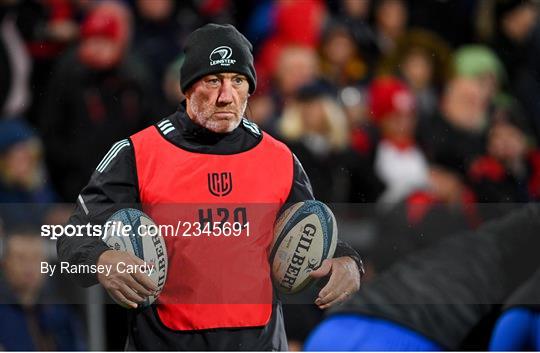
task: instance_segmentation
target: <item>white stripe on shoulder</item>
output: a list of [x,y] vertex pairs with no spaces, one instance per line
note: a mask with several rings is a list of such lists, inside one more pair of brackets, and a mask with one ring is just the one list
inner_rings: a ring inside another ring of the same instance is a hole
[[96,168],[96,170],[100,168],[116,150],[119,146],[127,142],[129,143],[129,141],[128,139],[124,139],[115,143],[103,158],[100,162]]
[[175,130],[174,126],[171,126],[167,128],[168,129],[162,130],[162,131],[164,135],[166,135],[172,131]]
[[242,120],[244,127],[245,127],[255,134],[258,135],[262,134],[261,133],[260,128],[254,123],[250,121],[245,118],[242,119]]
[[119,143],[115,148],[113,152],[111,148],[112,153],[107,154],[109,155],[107,159],[96,168],[97,171],[101,173],[105,170],[110,163],[118,154],[122,149],[130,145],[129,139],[124,141],[125,142]]
[[161,131],[162,131],[172,126],[173,126],[173,124],[169,122],[165,124],[163,124],[163,125],[159,127]]
[[170,123],[170,121],[171,120],[167,119],[165,120],[164,120],[158,123],[157,126],[161,128],[164,125]]

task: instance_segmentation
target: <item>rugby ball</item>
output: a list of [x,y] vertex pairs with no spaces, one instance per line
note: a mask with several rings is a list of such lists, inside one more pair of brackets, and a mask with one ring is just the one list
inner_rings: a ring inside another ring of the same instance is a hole
[[168,260],[166,247],[164,239],[159,233],[159,228],[151,218],[140,210],[130,208],[126,208],[118,211],[111,216],[104,225],[105,229],[103,240],[111,249],[121,251],[127,251],[145,261],[153,270],[148,274],[151,279],[157,284],[158,288],[156,295],[148,297],[140,306],[147,307],[155,301],[164,287],[167,275],[168,265]]
[[287,294],[293,294],[300,291],[310,284],[313,280],[310,276],[311,272],[319,268],[324,260],[333,257],[337,242],[337,226],[335,218],[331,210],[324,203],[312,200],[294,204],[285,210],[276,221],[274,228],[274,239],[270,256],[270,263],[274,285],[280,291]]

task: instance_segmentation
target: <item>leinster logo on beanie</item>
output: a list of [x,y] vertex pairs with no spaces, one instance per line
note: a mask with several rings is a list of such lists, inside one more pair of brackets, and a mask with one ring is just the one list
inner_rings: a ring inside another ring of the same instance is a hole
[[186,40],[186,44],[184,49],[185,59],[180,71],[181,86],[183,93],[199,79],[206,75],[226,72],[239,73],[245,75],[249,83],[249,92],[252,94],[256,86],[256,76],[253,62],[252,45],[236,28],[231,25],[226,25],[208,24],[192,32]]
[[211,66],[216,65],[228,66],[235,63],[236,61],[237,60],[231,59],[232,54],[232,50],[230,47],[226,46],[221,46],[216,48],[211,52],[210,57],[210,64]]

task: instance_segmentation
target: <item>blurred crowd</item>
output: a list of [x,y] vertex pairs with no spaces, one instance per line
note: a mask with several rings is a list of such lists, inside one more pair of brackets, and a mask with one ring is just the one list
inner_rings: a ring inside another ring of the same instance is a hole
[[[540,43],[537,1],[499,0],[412,1],[398,0],[265,0],[248,2],[239,0],[0,0],[0,203],[11,205],[1,209],[5,224],[28,218],[28,209],[12,206],[18,204],[72,203],[107,150],[114,143],[174,112],[183,98],[179,86],[183,41],[190,32],[207,22],[232,23],[254,44],[258,88],[248,103],[247,116],[268,133],[285,142],[298,157],[310,178],[316,198],[327,203],[367,203],[375,205],[367,217],[375,221],[379,241],[369,249],[359,249],[367,259],[370,276],[383,270],[405,254],[461,229],[472,229],[488,219],[499,216],[498,209],[477,207],[483,203],[519,203],[540,201]],[[32,207],[36,224],[65,222],[68,208]],[[290,327],[302,327],[291,334],[299,343],[305,338],[310,325],[296,325],[292,319]],[[318,321],[319,315],[291,312],[289,317],[307,320]]]

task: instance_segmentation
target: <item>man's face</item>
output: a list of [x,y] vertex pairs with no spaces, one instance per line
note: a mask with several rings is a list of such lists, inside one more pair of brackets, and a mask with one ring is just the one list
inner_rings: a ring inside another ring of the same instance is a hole
[[188,116],[196,123],[211,131],[218,133],[225,133],[233,131],[240,123],[245,111],[247,104],[249,85],[247,78],[244,75],[235,73],[220,73],[218,74],[205,76],[190,87],[186,93],[186,103]]

